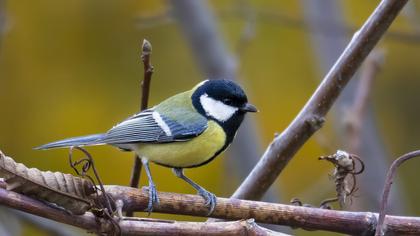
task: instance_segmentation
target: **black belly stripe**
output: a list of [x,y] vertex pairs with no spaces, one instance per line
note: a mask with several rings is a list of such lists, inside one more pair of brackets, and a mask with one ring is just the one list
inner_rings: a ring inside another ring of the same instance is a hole
[[232,142],[236,134],[237,129],[238,129],[241,122],[242,122],[243,116],[242,116],[235,119],[231,119],[230,123],[229,121],[225,123],[215,120],[223,129],[225,131],[226,137],[225,143],[223,147],[215,153],[212,157],[205,161],[201,163],[194,165],[183,167],[173,166],[155,162],[156,164],[170,168],[192,168],[199,167],[208,163],[215,159],[218,155],[224,151]]
[[192,168],[199,167],[206,164],[210,162],[214,159],[227,148],[230,144],[230,142],[226,143],[225,144],[225,145],[212,156],[212,157],[205,161],[201,163],[194,165],[181,167],[177,166],[173,166],[157,162],[153,162],[155,163],[162,166],[170,168]]

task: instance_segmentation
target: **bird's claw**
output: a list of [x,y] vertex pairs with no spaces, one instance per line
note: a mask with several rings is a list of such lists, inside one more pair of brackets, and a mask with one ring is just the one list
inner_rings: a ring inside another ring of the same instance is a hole
[[215,208],[217,200],[215,195],[212,193],[202,188],[200,190],[199,188],[198,194],[204,198],[205,200],[205,206],[209,207],[210,208],[208,213],[207,216],[210,216],[213,212]]
[[153,206],[158,205],[159,203],[159,201],[156,188],[154,184],[149,184],[149,185],[148,189],[149,193],[148,207],[144,210],[147,211],[149,215],[150,215],[153,210]]

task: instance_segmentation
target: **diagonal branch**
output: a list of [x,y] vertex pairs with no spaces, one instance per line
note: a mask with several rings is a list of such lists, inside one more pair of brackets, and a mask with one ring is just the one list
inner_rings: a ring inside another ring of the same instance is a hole
[[304,144],[322,125],[325,116],[344,88],[364,60],[386,31],[405,4],[408,0],[383,0],[358,32],[356,32],[351,41],[302,110],[282,134],[275,138],[269,146],[258,163],[249,175],[235,192],[232,197],[236,198],[253,199],[260,199],[268,189],[295,154]]

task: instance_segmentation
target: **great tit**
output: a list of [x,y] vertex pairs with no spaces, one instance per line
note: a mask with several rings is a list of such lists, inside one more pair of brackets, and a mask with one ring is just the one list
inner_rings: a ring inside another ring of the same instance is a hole
[[167,167],[172,168],[175,175],[190,184],[206,200],[206,206],[210,207],[209,214],[213,211],[216,203],[216,197],[184,175],[183,168],[189,168],[198,167],[208,163],[225,150],[233,140],[239,127],[247,112],[257,112],[256,107],[249,103],[246,95],[240,86],[229,80],[205,80],[197,85],[191,90],[174,95],[155,106],[132,116],[118,124],[105,133],[65,139],[40,146],[35,149],[45,149],[75,146],[87,146],[108,144],[129,151],[133,151],[140,157],[145,168],[149,183],[149,202],[147,211],[151,212],[154,205],[159,203],[156,190],[149,167],[149,161]]

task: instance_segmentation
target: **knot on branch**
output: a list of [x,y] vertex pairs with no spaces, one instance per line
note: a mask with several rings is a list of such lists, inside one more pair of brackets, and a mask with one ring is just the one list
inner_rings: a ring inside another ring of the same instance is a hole
[[313,115],[309,117],[305,120],[306,125],[307,124],[308,124],[312,132],[314,132],[320,129],[324,123],[326,118],[315,115]]
[[366,221],[368,226],[365,231],[361,233],[361,236],[369,236],[374,234],[375,233],[375,229],[377,225],[378,221],[378,220],[375,214],[371,212],[367,212],[366,214],[365,221]]

